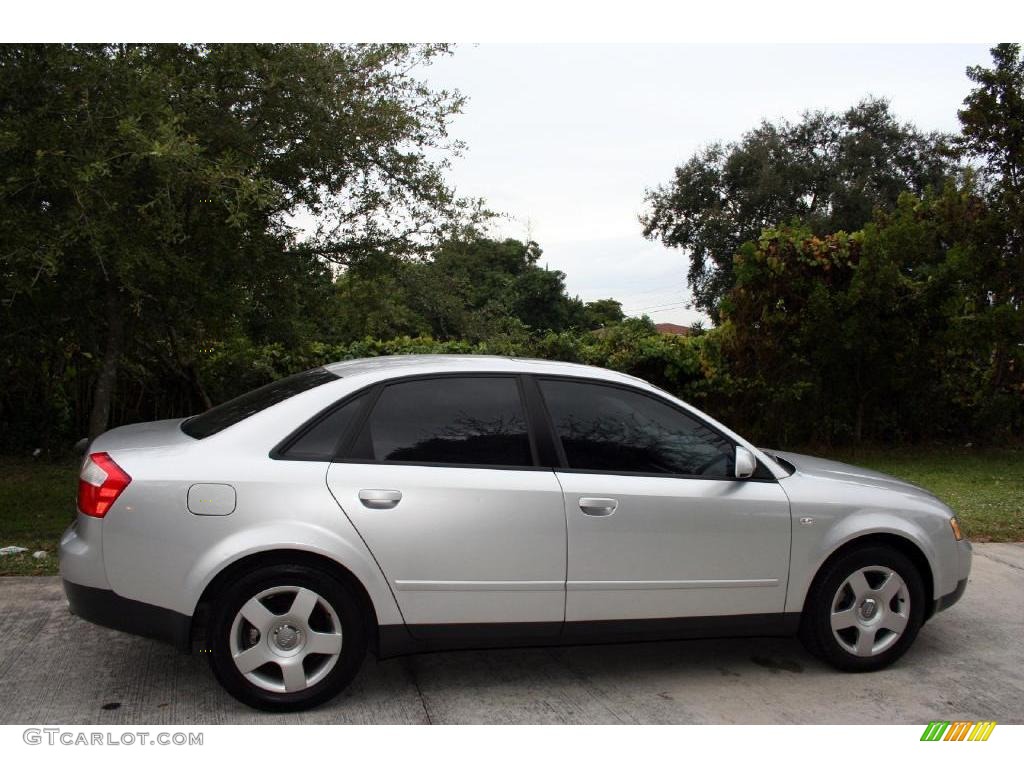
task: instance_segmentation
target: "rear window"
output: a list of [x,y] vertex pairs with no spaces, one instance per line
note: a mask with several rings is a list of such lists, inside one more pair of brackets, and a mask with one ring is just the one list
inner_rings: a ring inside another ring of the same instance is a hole
[[296,395],[326,383],[336,380],[340,377],[324,368],[320,367],[287,377],[251,391],[217,406],[201,414],[189,418],[181,424],[181,429],[188,435],[197,439],[202,439],[221,431],[261,411]]

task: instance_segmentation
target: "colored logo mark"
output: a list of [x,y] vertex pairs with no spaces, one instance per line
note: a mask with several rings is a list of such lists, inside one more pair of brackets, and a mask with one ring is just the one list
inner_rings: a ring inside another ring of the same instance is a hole
[[921,737],[920,741],[987,741],[997,723],[993,721],[930,721]]

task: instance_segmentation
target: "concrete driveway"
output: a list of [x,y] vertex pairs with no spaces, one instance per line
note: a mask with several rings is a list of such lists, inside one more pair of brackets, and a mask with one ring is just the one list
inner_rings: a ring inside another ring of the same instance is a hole
[[371,656],[349,691],[317,710],[295,715],[268,715],[243,707],[219,689],[202,657],[182,655],[160,644],[99,628],[69,615],[57,578],[2,578],[0,586],[0,723],[136,724],[319,723],[835,723],[925,724],[932,719],[996,720],[1001,723],[1024,723],[1024,544],[976,544],[974,570],[966,595],[957,606],[928,623],[907,656],[888,671],[860,676],[836,673],[808,655],[794,639],[689,641],[592,647],[441,653],[377,662]]

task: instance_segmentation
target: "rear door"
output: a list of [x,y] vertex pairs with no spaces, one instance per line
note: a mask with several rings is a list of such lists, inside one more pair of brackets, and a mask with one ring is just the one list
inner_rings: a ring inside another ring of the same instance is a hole
[[412,635],[425,637],[440,625],[520,625],[517,634],[537,638],[557,636],[564,618],[566,562],[566,525],[562,491],[552,470],[536,466],[536,453],[523,402],[521,380],[515,375],[463,375],[397,380],[380,386],[371,396],[373,403],[344,459],[331,464],[327,479],[331,492],[365,540],[390,583]]

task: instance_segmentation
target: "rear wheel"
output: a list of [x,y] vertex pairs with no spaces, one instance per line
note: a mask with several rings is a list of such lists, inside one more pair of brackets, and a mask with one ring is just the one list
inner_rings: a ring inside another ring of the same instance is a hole
[[317,569],[296,565],[280,565],[261,568],[229,587],[214,605],[211,620],[210,664],[217,679],[234,698],[259,709],[286,711],[311,708],[337,695],[355,676],[366,652],[366,629],[357,601],[345,585]]
[[809,593],[801,623],[800,637],[811,652],[840,669],[847,671],[872,671],[886,667],[902,656],[914,641],[924,619],[925,595],[923,579],[914,564],[900,552],[885,546],[870,546],[847,553],[826,566],[816,579]]

